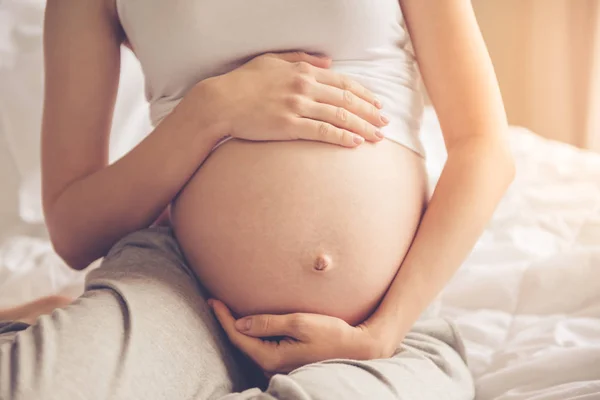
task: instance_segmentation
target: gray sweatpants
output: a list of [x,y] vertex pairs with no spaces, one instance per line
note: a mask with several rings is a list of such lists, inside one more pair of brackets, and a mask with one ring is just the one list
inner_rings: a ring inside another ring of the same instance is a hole
[[255,400],[385,399],[431,400],[448,399],[465,400],[474,398],[473,381],[464,360],[464,350],[456,329],[443,319],[418,322],[393,358],[369,361],[333,360],[306,366],[285,375],[276,375],[268,382],[261,382],[260,374],[228,341],[205,302],[207,295],[187,266],[169,228],[151,228],[127,236],[112,249],[100,267],[88,275],[85,293],[71,305],[42,317],[32,326],[0,326],[0,400],[144,399]]

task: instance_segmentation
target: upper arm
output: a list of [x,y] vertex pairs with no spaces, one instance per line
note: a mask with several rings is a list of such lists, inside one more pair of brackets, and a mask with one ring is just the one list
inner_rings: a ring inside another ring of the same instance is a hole
[[42,130],[42,173],[43,203],[46,214],[59,196],[71,183],[106,166],[108,162],[108,144],[113,111],[117,92],[120,67],[120,46],[123,36],[110,0],[47,0],[44,29],[45,76],[45,91]]
[[470,0],[399,0],[405,16],[425,86],[438,115],[448,149],[464,138],[476,135],[502,135],[506,131],[507,122],[498,84],[489,54],[478,26]]

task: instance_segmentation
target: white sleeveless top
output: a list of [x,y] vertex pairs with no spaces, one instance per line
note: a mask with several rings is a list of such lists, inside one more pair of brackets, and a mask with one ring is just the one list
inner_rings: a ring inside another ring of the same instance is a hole
[[348,75],[375,93],[384,105],[383,111],[392,122],[382,130],[386,137],[423,155],[423,149],[418,137],[423,105],[415,59],[398,0],[117,0],[117,7],[122,26],[142,66],[146,80],[146,96],[150,104],[150,114],[154,127],[170,113],[190,88],[201,80],[233,70],[253,57],[263,53],[299,50],[324,54],[332,58],[334,71]]

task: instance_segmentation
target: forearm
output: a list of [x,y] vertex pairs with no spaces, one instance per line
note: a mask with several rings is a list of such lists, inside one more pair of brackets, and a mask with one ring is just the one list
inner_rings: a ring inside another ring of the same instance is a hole
[[151,225],[199,167],[223,133],[213,116],[196,108],[196,104],[188,103],[184,99],[172,113],[140,144],[117,162],[71,183],[55,200],[50,207],[46,207],[46,217],[52,241],[58,253],[73,268],[81,269],[106,253],[115,242],[127,234]]
[[424,215],[412,245],[386,295],[371,320],[389,326],[394,326],[399,337],[403,337],[424,310],[441,291],[471,251],[514,176],[514,168],[510,154],[505,141],[498,136],[480,137],[475,136],[455,145],[449,152],[448,159],[428,207]]

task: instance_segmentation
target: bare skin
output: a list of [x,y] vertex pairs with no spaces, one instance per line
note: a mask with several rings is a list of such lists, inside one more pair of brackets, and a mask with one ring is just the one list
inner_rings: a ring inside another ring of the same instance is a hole
[[[235,84],[235,92],[244,96],[235,99],[237,114],[234,118],[224,118],[221,111],[231,105],[213,101],[215,91],[202,82],[188,94],[178,107],[138,146],[115,164],[108,166],[108,139],[118,83],[120,60],[120,46],[127,42],[117,18],[114,0],[98,2],[52,0],[47,3],[44,34],[46,83],[42,136],[43,205],[51,240],[58,254],[73,268],[82,269],[106,253],[115,242],[129,233],[149,226],[154,222],[165,223],[168,205],[208,155],[215,143],[226,134],[241,139],[253,141],[277,140],[290,141],[299,139],[323,141],[352,149],[367,141],[382,141],[378,129],[386,124],[379,112],[381,104],[367,89],[328,69],[330,60],[301,53],[260,56],[229,75],[228,82]],[[309,75],[319,87],[305,114],[296,113],[293,105],[306,86]],[[252,89],[257,83],[264,89],[257,97]],[[262,105],[256,113],[255,104]]]
[[218,148],[185,187],[172,209],[174,231],[190,265],[212,295],[226,303],[238,316],[265,313],[309,312],[339,317],[351,324],[361,323],[372,313],[386,291],[411,243],[420,220],[426,200],[426,178],[423,159],[410,150],[391,141],[386,140],[375,144],[365,144],[351,150],[325,144],[305,141],[265,143],[230,141]]
[[[173,112],[138,146],[112,165],[107,165],[110,128],[118,84],[120,64],[120,47],[125,38],[118,21],[114,0],[96,1],[50,0],[46,8],[45,31],[45,58],[46,84],[42,133],[42,192],[45,217],[52,242],[58,254],[73,268],[82,269],[107,252],[115,242],[130,233],[150,226],[161,214],[209,154],[214,145],[225,135],[252,141],[279,140],[320,140],[346,147],[355,147],[366,141],[378,141],[377,128],[383,126],[376,100],[368,90],[329,70],[330,60],[301,53],[260,56],[228,75],[227,81],[235,84],[236,99],[215,99],[213,85],[203,81],[190,90]],[[302,91],[305,71],[318,68],[319,96],[303,115],[293,114],[294,101]],[[339,118],[342,100],[352,98],[351,106],[342,109],[346,118]],[[257,84],[265,88],[257,93],[253,89]],[[251,131],[240,127],[255,127]]]
[[[497,81],[469,0],[400,0],[425,83],[441,124],[448,153],[448,159],[430,204],[422,219],[411,246],[380,305],[364,323],[354,326],[338,318],[306,313],[256,315],[236,320],[225,303],[216,300],[211,302],[217,316],[233,343],[269,372],[288,371],[300,365],[331,358],[376,358],[390,356],[422,311],[442,289],[468,255],[514,175],[514,167],[506,138],[507,122]],[[66,47],[74,64],[67,68],[73,80],[60,72],[65,54],[50,52],[48,69],[54,65],[56,88],[47,90],[48,102],[56,105],[48,107],[44,134],[48,143],[44,201],[50,229],[57,251],[74,266],[81,267],[107,250],[116,239],[131,231],[151,224],[193,174],[214,143],[197,139],[198,130],[203,130],[203,138],[219,138],[228,107],[215,107],[208,116],[196,111],[205,91],[198,89],[196,100],[185,101],[142,146],[111,168],[106,166],[107,133],[116,90],[118,46],[122,39],[110,8],[78,6],[79,1],[53,0],[55,17],[62,12],[84,13],[69,24],[55,22],[55,28],[61,26],[64,43],[73,43],[76,48]],[[166,163],[171,169],[158,168],[155,155],[168,153],[170,148],[179,155]],[[109,183],[118,187],[109,203],[99,195]],[[286,335],[290,340],[277,344],[260,339]],[[71,109],[82,116],[72,123]],[[89,58],[94,63],[93,74],[86,67]],[[80,138],[76,145],[80,151],[72,151],[73,138]],[[84,227],[76,224],[87,219],[93,222]],[[311,60],[319,68],[327,68],[326,64]],[[346,134],[336,136],[345,140]],[[374,132],[364,132],[364,137]]]
[[[439,118],[448,154],[448,159],[410,249],[391,285],[374,314],[361,324],[352,326],[339,319],[308,313],[296,313],[285,315],[259,315],[236,320],[224,302],[212,301],[214,311],[232,341],[268,373],[289,371],[301,365],[333,358],[369,359],[389,357],[426,307],[435,298],[469,254],[515,174],[515,169],[507,141],[507,120],[494,70],[469,0],[400,0],[426,87]],[[261,339],[283,335],[290,339],[278,343]]]

